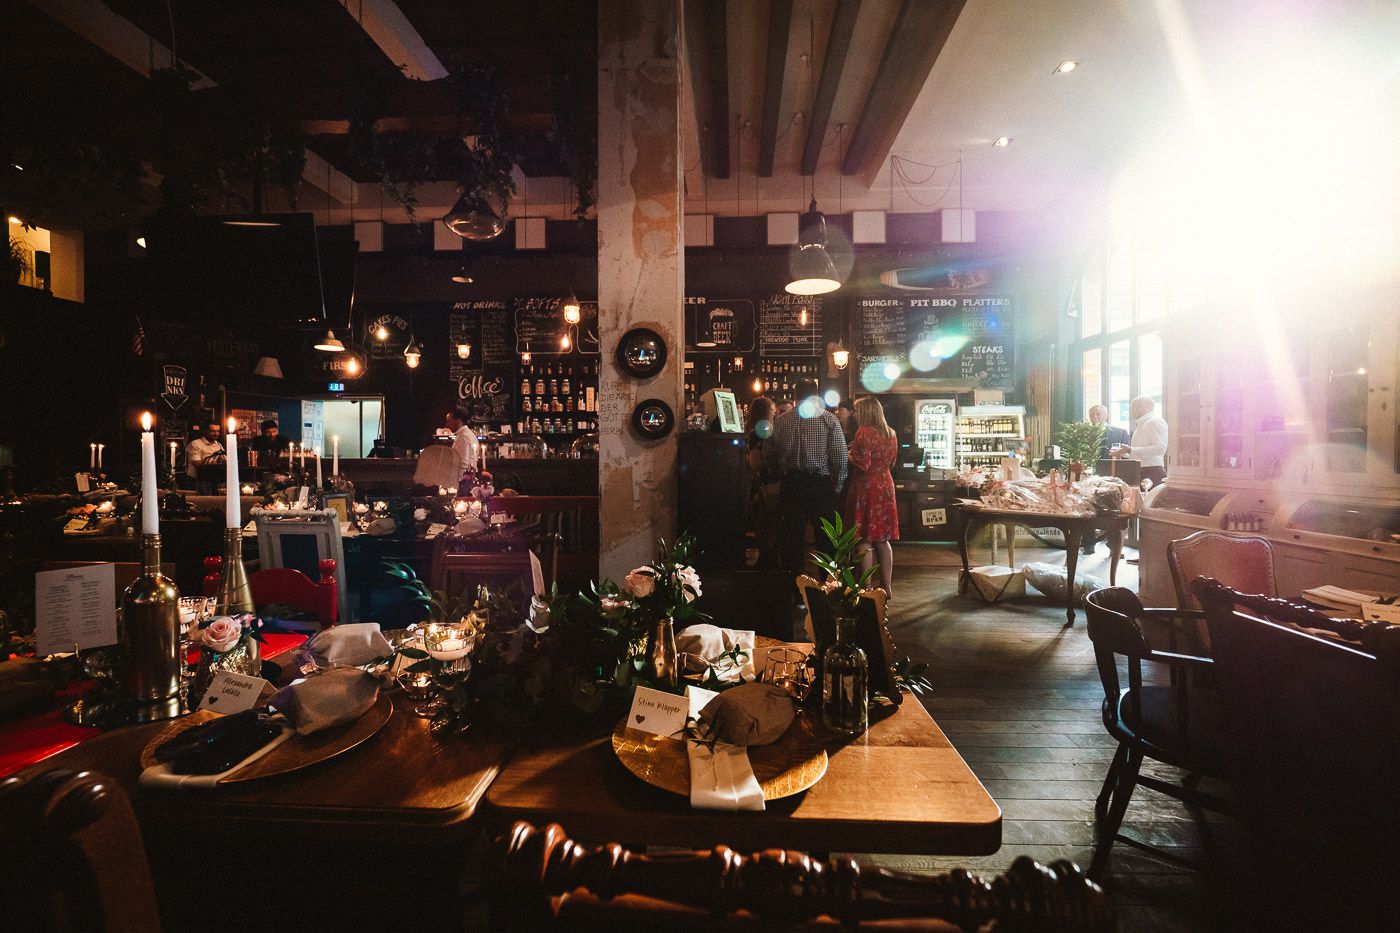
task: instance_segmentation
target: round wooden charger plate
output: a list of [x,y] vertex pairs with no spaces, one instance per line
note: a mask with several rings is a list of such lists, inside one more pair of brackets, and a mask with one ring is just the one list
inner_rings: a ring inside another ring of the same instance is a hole
[[[354,722],[306,736],[294,735],[264,756],[219,781],[220,785],[237,783],[265,778],[297,771],[339,755],[356,747],[375,735],[388,721],[393,711],[393,700],[381,691],[374,705]],[[218,714],[205,710],[199,710],[174,722],[147,744],[141,755],[142,769],[156,766],[155,748],[189,728],[212,719]]]

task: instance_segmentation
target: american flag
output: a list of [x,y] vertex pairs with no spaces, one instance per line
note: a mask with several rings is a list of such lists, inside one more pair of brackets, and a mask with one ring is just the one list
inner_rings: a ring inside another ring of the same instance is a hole
[[137,322],[137,328],[134,334],[131,348],[134,356],[143,356],[145,351],[145,335],[143,326],[138,317]]

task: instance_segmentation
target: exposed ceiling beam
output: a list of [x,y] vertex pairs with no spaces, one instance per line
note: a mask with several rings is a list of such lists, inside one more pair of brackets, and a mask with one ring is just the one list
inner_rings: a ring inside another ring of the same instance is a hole
[[699,132],[699,146],[703,174],[714,178],[728,178],[730,174],[728,69],[726,32],[727,16],[725,0],[693,0],[684,5],[685,35],[689,81],[695,117]]
[[[148,78],[153,71],[168,66],[173,57],[169,49],[133,23],[118,14],[100,0],[28,0],[32,6],[48,15],[119,62]],[[355,182],[308,150],[302,179],[320,190],[326,190],[331,197],[344,201]],[[191,88],[202,89],[216,86],[216,82],[181,58],[180,65],[195,77]]]
[[813,111],[808,122],[808,131],[801,166],[801,174],[811,176],[816,171],[835,99],[861,4],[860,0],[839,0],[828,37],[822,70],[813,105]]
[[760,177],[771,177],[773,173],[779,117],[780,119],[784,75],[786,71],[788,50],[792,18],[792,0],[771,0],[768,36],[763,109],[761,123],[757,172]]
[[437,81],[448,76],[447,70],[416,29],[393,0],[339,0],[340,4],[359,24],[384,53],[390,62],[411,80]]
[[[470,133],[470,126],[453,114],[392,117],[383,117],[374,121],[373,128],[378,133],[397,135],[421,134],[434,135],[445,135],[460,132],[464,134]],[[511,115],[502,122],[506,128],[526,133],[546,133],[554,130],[554,118],[552,113],[527,113]],[[345,135],[349,133],[350,124],[348,119],[309,119],[297,122],[298,132],[308,137]]]
[[904,0],[854,130],[842,164],[843,175],[859,175],[866,186],[872,185],[915,103],[965,4],[965,0]]
[[[121,16],[100,0],[29,0],[30,5],[46,14],[129,68],[148,78],[152,71],[169,67],[176,61],[172,51],[129,20]],[[211,88],[216,83],[184,60],[179,64],[194,77],[192,89]]]

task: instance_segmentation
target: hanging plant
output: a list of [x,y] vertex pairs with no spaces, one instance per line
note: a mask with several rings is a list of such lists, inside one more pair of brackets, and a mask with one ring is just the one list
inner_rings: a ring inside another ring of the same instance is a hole
[[553,137],[559,146],[567,174],[575,192],[574,217],[584,220],[596,201],[595,195],[598,159],[597,96],[596,70],[585,62],[576,62],[557,64],[552,81],[556,127]]

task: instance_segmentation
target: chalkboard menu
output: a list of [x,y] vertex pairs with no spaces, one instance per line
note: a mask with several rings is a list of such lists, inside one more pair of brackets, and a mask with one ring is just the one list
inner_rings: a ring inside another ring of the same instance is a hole
[[594,354],[599,353],[598,322],[598,307],[596,302],[590,301],[581,302],[581,322],[577,327],[565,324],[561,307],[563,298],[518,298],[514,300],[517,352],[529,351],[534,355],[556,355],[571,352],[563,347],[562,338],[567,334],[572,346],[581,353]]
[[854,299],[854,322],[857,330],[856,357],[859,372],[871,365],[896,364],[907,377],[981,387],[1011,388],[1014,380],[1014,323],[1011,298],[988,296],[931,297],[885,296]]
[[716,299],[699,296],[686,296],[685,301],[685,330],[687,351],[694,353],[748,353],[753,351],[755,344],[755,309],[752,301],[741,299]]
[[369,308],[365,331],[361,343],[370,359],[399,359],[406,348],[409,340],[410,324],[403,313],[397,310],[387,310],[380,312]]
[[[513,355],[513,320],[510,302],[503,300],[476,300],[455,302],[448,314],[449,336],[447,350],[449,357],[449,376],[454,382],[469,373],[482,372],[485,366],[510,366]],[[457,351],[460,341],[471,345],[471,354],[465,359],[461,359]]]
[[812,357],[821,355],[824,351],[822,344],[822,296],[801,296],[784,293],[770,296],[760,300],[758,309],[760,353],[765,357]]

